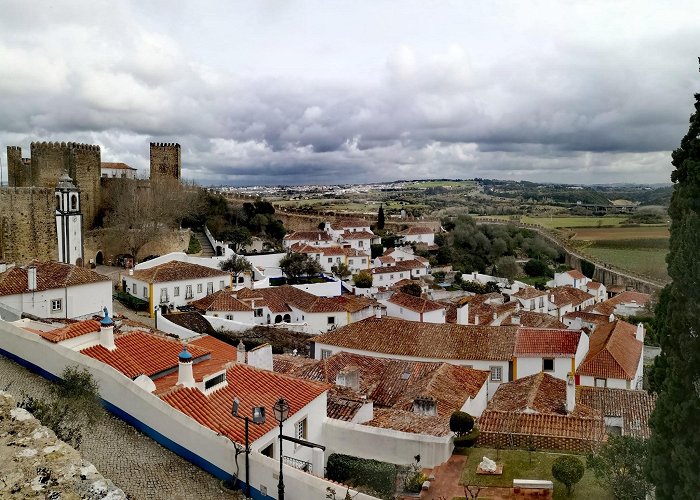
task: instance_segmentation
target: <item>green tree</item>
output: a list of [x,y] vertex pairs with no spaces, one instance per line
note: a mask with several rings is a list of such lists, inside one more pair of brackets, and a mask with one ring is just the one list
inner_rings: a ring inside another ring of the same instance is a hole
[[567,496],[570,496],[574,485],[580,481],[584,474],[585,470],[584,464],[577,458],[571,455],[564,455],[557,458],[554,462],[551,469],[553,477],[564,484],[567,489]]
[[[609,436],[608,441],[599,448],[598,452],[587,457],[587,467],[592,470],[597,481],[612,493],[617,500],[644,500],[651,487],[645,477],[643,468],[646,460],[648,451],[647,444],[643,439],[631,436]],[[693,495],[675,498],[696,498]]]
[[318,275],[323,272],[321,265],[315,260],[309,257],[308,255],[299,253],[291,253],[280,260],[280,267],[284,274],[293,281],[298,279],[302,276]]
[[371,272],[366,270],[363,270],[354,275],[353,280],[356,287],[361,288],[369,288],[372,286],[373,278]]
[[659,394],[649,424],[652,432],[649,444],[647,474],[656,487],[656,496],[661,499],[697,498],[700,487],[700,477],[697,466],[700,462],[700,336],[700,288],[697,283],[700,272],[700,92],[695,97],[695,111],[690,118],[690,129],[672,155],[672,163],[675,168],[671,176],[674,186],[669,211],[671,219],[669,253],[667,257],[668,273],[672,280],[661,295],[656,311],[659,344],[662,350],[650,374],[653,388]]
[[220,269],[227,272],[230,272],[234,278],[233,282],[235,285],[238,281],[237,279],[239,275],[246,271],[252,271],[252,265],[245,257],[234,254],[228,258],[220,262],[219,265]]
[[385,217],[382,204],[380,204],[379,211],[378,210],[377,229],[379,230],[383,230],[385,225]]

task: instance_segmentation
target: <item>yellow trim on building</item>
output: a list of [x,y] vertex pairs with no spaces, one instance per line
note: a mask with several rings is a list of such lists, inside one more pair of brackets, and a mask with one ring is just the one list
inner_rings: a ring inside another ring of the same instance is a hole
[[154,304],[153,287],[153,283],[149,283],[149,305],[150,317],[155,319]]

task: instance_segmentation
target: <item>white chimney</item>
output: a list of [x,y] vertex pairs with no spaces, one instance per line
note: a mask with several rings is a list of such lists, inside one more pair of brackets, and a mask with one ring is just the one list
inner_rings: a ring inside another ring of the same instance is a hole
[[643,342],[645,333],[643,324],[641,322],[637,324],[636,335],[636,339],[641,342]]
[[571,413],[574,411],[576,404],[576,395],[575,376],[573,372],[569,372],[567,375],[566,386],[566,399],[565,408],[567,413]]
[[30,265],[27,269],[28,291],[32,292],[36,291],[37,287],[37,270],[34,265]]
[[246,360],[246,351],[244,343],[240,339],[239,342],[237,346],[237,362],[245,364]]
[[107,308],[105,306],[104,311],[104,316],[100,323],[100,331],[99,340],[100,344],[106,349],[110,351],[116,350],[116,346],[114,340],[114,324],[112,320],[109,316]]
[[179,354],[178,373],[178,379],[177,384],[186,387],[195,387],[195,381],[193,376],[192,361],[192,356],[187,349],[186,343],[183,347],[183,351]]
[[467,302],[457,308],[457,316],[456,320],[457,324],[464,325],[469,325],[469,303]]

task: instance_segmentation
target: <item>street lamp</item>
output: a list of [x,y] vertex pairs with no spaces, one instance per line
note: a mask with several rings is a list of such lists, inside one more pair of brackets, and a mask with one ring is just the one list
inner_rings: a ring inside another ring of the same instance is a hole
[[280,465],[278,489],[278,500],[284,500],[283,464],[283,453],[282,449],[283,437],[282,438],[283,422],[288,418],[289,410],[289,403],[282,397],[280,397],[273,407],[274,415],[276,420],[279,424],[280,432],[279,431],[280,449],[279,451],[280,455]]
[[240,419],[245,421],[245,458],[246,480],[245,478],[246,486],[246,497],[249,499],[251,495],[250,491],[249,468],[249,456],[250,452],[249,437],[249,423],[251,419],[253,423],[260,425],[265,423],[265,407],[252,407],[252,419],[246,415],[246,416],[241,416],[238,414],[240,406],[240,401],[238,397],[233,400],[231,413],[233,417]]

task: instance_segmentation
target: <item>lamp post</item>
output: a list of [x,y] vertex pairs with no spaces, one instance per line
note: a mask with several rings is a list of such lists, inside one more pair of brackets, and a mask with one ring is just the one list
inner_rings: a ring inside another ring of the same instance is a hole
[[274,415],[276,420],[279,424],[280,431],[279,434],[280,448],[279,452],[280,456],[279,458],[280,462],[278,489],[278,500],[284,500],[283,464],[283,454],[282,447],[283,439],[282,435],[283,427],[283,422],[288,418],[289,410],[289,403],[282,397],[280,397],[273,407]]
[[249,466],[249,456],[250,452],[249,437],[249,424],[251,420],[255,424],[261,425],[265,423],[265,407],[252,407],[252,419],[246,415],[241,417],[238,413],[240,405],[240,401],[237,397],[233,400],[231,413],[233,417],[240,419],[245,421],[245,449],[246,489],[246,497],[250,498],[251,494],[250,493]]

